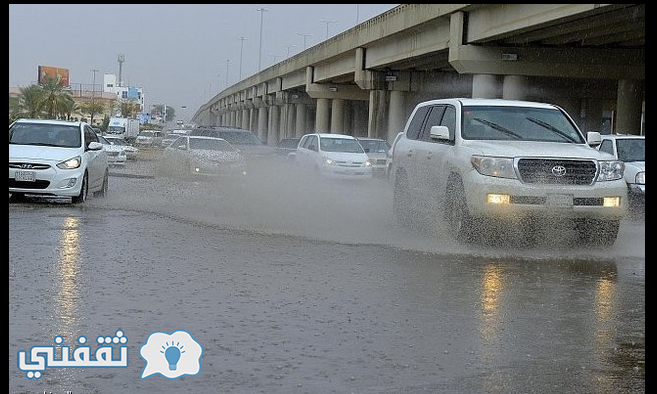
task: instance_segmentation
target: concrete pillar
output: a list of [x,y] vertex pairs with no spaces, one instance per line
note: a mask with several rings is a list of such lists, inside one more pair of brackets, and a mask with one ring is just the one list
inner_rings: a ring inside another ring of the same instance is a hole
[[278,142],[279,138],[280,116],[280,106],[272,105],[269,109],[269,113],[268,128],[267,135],[266,144],[270,146],[275,146]]
[[315,132],[320,133],[330,133],[330,103],[329,99],[317,99],[317,103],[316,120],[315,122],[316,126]]
[[589,99],[584,103],[581,112],[584,116],[583,126],[582,130],[585,134],[589,131],[600,131],[602,126],[602,103],[598,100]]
[[305,104],[296,104],[296,115],[295,136],[300,137],[309,132],[307,129],[306,118],[306,110],[307,108]]
[[286,116],[285,121],[286,123],[285,128],[285,132],[284,137],[289,138],[293,138],[296,134],[296,105],[292,104],[286,104]]
[[336,134],[347,134],[344,125],[344,109],[345,101],[342,99],[333,99],[331,105],[331,117],[330,132]]
[[249,130],[257,134],[258,126],[258,109],[256,108],[251,108],[249,111]]
[[487,74],[474,74],[472,81],[472,98],[499,98],[500,89],[499,78],[497,75]]
[[502,98],[506,99],[515,100],[522,100],[526,99],[528,91],[528,81],[525,76],[513,75],[505,75],[503,83]]
[[396,135],[404,128],[406,120],[405,105],[406,93],[401,91],[394,91],[390,91],[390,99],[388,113],[388,127],[387,132],[383,133],[383,131],[376,137],[385,139],[389,142],[392,142]]
[[257,131],[258,129],[257,136],[263,143],[267,141],[268,114],[267,107],[263,105],[258,108],[258,118]]
[[385,115],[386,109],[385,102],[386,92],[382,90],[370,90],[370,95],[368,117],[368,132],[367,136],[374,138],[378,135],[378,130],[385,129],[385,121],[386,117]]
[[241,128],[247,130],[250,128],[250,113],[249,109],[243,109],[242,111]]
[[637,81],[625,79],[618,80],[617,100],[616,105],[617,112],[616,116],[615,133],[640,135],[641,130],[641,125],[642,105],[644,94],[643,84]]

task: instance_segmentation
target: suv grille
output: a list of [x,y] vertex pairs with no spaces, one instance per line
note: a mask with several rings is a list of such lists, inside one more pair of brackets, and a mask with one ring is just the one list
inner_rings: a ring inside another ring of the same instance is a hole
[[577,185],[588,185],[593,184],[597,171],[597,166],[595,162],[591,160],[540,159],[518,159],[518,168],[521,181],[527,183],[538,184]]

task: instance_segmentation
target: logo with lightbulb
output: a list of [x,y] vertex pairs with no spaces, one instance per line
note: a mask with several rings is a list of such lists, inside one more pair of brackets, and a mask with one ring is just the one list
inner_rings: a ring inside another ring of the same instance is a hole
[[146,342],[140,349],[140,356],[147,362],[140,378],[144,379],[154,374],[158,373],[168,379],[176,379],[185,375],[197,375],[200,371],[200,358],[203,352],[202,346],[187,331],[179,330],[170,334],[157,331],[150,334]]

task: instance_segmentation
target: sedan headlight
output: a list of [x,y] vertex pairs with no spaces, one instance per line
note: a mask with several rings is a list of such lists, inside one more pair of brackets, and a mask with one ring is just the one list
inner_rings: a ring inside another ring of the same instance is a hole
[[636,174],[635,179],[635,183],[645,185],[645,171],[644,171]]
[[334,165],[336,164],[334,160],[330,158],[325,156],[322,161],[324,165],[328,165],[329,166]]
[[513,158],[483,156],[473,155],[471,158],[471,162],[475,169],[482,175],[495,177],[516,179],[517,177],[513,165]]
[[624,170],[624,163],[620,161],[613,160],[611,161],[599,161],[600,170],[597,181],[611,181],[621,179],[623,178]]
[[363,164],[364,167],[372,167],[372,163],[371,160],[367,159]]
[[76,156],[78,157],[71,158],[57,164],[57,167],[61,169],[75,169],[80,167],[81,166],[81,162],[82,160],[80,156]]

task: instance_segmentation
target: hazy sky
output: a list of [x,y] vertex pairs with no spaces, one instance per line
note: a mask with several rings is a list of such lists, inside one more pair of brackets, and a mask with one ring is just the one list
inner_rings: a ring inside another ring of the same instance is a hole
[[[101,85],[104,73],[118,74],[118,54],[126,55],[122,70],[124,85],[143,87],[146,109],[155,104],[165,104],[175,108],[178,117],[188,119],[196,109],[224,87],[238,82],[240,51],[243,36],[242,79],[257,72],[258,64],[261,14],[263,18],[262,69],[303,50],[304,34],[308,48],[326,39],[327,25],[329,37],[333,36],[392,8],[396,4],[301,4],[164,5],[124,4],[73,5],[69,4],[9,4],[9,87],[25,86],[36,83],[38,65],[70,69],[70,84],[92,84],[93,70],[97,68],[96,83]],[[261,13],[258,8],[268,9]]]

